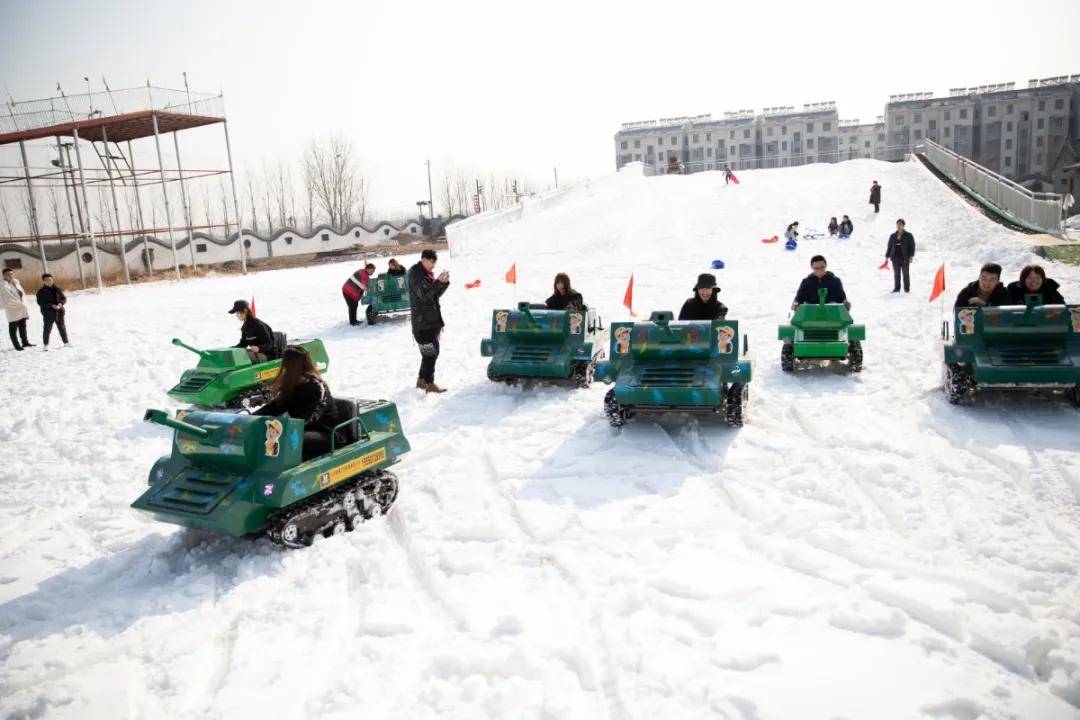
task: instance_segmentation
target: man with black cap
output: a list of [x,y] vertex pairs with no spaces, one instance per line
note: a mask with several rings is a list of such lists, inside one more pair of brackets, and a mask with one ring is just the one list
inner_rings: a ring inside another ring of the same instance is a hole
[[421,260],[408,270],[411,321],[414,338],[418,345],[422,356],[416,387],[427,392],[441,393],[446,390],[434,382],[435,365],[440,351],[439,340],[444,323],[441,313],[440,298],[449,286],[448,272],[444,271],[436,277],[433,272],[438,258],[434,249],[425,249],[421,255]]
[[249,303],[245,300],[236,300],[229,312],[242,322],[241,339],[234,347],[246,349],[252,362],[257,363],[265,362],[269,359],[276,359],[275,346],[272,329],[268,324],[257,318],[252,314]]
[[850,303],[847,299],[841,280],[830,271],[828,271],[826,259],[821,255],[816,255],[811,258],[812,273],[803,279],[799,287],[791,308],[794,312],[800,304],[815,304],[819,302],[818,291],[823,288],[827,291],[825,303],[841,303],[850,310]]
[[719,302],[717,297],[720,290],[716,285],[715,275],[704,273],[699,275],[693,290],[695,295],[685,301],[678,315],[678,320],[704,320],[725,319],[728,310],[726,306]]

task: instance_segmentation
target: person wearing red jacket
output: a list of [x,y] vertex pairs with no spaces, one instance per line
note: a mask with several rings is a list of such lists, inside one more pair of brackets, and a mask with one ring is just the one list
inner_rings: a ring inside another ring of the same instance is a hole
[[353,326],[361,324],[357,321],[357,309],[363,294],[367,291],[372,276],[376,269],[374,264],[368,263],[364,267],[353,273],[342,286],[342,293],[348,308],[349,323]]

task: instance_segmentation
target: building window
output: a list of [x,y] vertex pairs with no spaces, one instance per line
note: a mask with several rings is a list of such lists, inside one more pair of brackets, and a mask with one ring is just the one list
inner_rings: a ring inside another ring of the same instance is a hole
[[787,130],[786,125],[782,125],[781,128],[781,135],[785,135],[787,134]]
[[766,134],[768,137],[772,137],[774,128],[770,126],[766,128]]
[[969,118],[968,117],[968,112],[966,108],[963,108],[959,110],[959,117],[961,120]]
[[1008,115],[1012,115],[1014,111],[1014,104],[1010,103],[1006,105],[1006,114]]
[[87,252],[86,252],[81,255],[81,257],[84,263],[90,263],[93,259],[91,254]]
[[639,149],[640,147],[640,139],[635,139],[634,142],[634,147],[635,149]]
[[878,133],[877,140],[880,142],[884,142],[886,138],[884,133],[880,133],[879,135]]
[[781,145],[781,149],[784,151],[788,151],[788,142],[786,141],[782,141]]
[[330,238],[328,233],[324,233],[322,234],[321,235],[321,240],[324,242],[329,242]]
[[1006,131],[1008,132],[1012,132],[1013,130],[1013,122],[1009,120],[1006,124]]
[[696,144],[699,142],[699,135],[697,134],[693,134],[692,137],[692,142]]
[[1036,146],[1038,147],[1042,147],[1044,143],[1044,136],[1038,136],[1036,139]]
[[706,148],[706,155],[711,158],[713,153],[713,149],[711,147],[707,147],[709,148]]
[[207,252],[207,245],[205,244],[197,244],[196,247],[196,252],[199,253],[203,253]]
[[944,112],[944,120],[948,122],[951,118],[951,112],[947,110],[945,111]]
[[1038,118],[1037,121],[1037,129],[1040,130],[1044,129],[1045,125],[1045,119],[1043,118]]
[[[388,228],[384,228],[384,236],[389,236],[390,234],[390,229]],[[357,233],[357,237],[359,234],[360,233]]]
[[806,145],[807,149],[813,149],[814,147],[814,139],[809,137],[806,141]]
[[677,136],[671,136],[671,144],[676,146],[678,145],[678,141]]
[[732,131],[729,131],[729,140],[734,140],[735,138],[735,133],[732,129]]
[[1012,159],[1010,156],[1006,156],[1005,159],[1005,166],[1007,167],[1011,167],[1012,163]]
[[1039,152],[1036,156],[1035,162],[1036,166],[1040,166],[1043,162],[1043,154]]
[[634,154],[634,160],[637,161],[641,161],[641,154]]
[[812,123],[807,123],[806,129],[807,133],[811,133],[814,132],[814,124]]
[[4,268],[14,270],[22,269],[22,260],[19,258],[5,258],[4,263]]
[[251,244],[251,241],[247,239],[245,239],[244,242],[244,247],[246,248],[250,248]]
[[287,245],[291,245],[293,241],[293,240],[292,236],[286,236],[284,240]]
[[913,122],[914,124],[918,124],[922,122],[922,117],[921,113],[917,112],[915,112],[913,118]]
[[918,140],[922,139],[922,131],[917,129],[914,132],[914,140]]
[[988,117],[995,117],[997,113],[997,109],[995,105],[990,105],[987,109],[987,113]]
[[654,153],[654,148],[652,145],[648,145],[646,149],[648,155],[653,155]]
[[1057,98],[1054,102],[1054,110],[1060,110],[1064,109],[1064,98]]
[[620,150],[624,150],[628,149],[628,142],[626,141],[621,141],[620,146]]
[[658,146],[663,146],[664,142],[664,138],[662,136],[658,138]]
[[894,124],[897,126],[903,126],[906,124],[905,120],[905,116],[901,115],[896,115],[894,118]]
[[822,126],[822,130],[823,132],[827,132],[831,131],[831,122],[824,122]]
[[1011,150],[1013,146],[1013,140],[1010,138],[1005,140],[1005,149],[1007,150]]
[[950,137],[951,135],[951,126],[945,126],[943,129],[944,137]]
[[928,130],[933,131],[937,129],[937,121],[933,119],[929,120],[928,121]]
[[871,147],[871,142],[868,140],[864,142],[864,147],[867,148],[867,149]]
[[743,134],[743,138],[745,139],[749,139],[750,137],[750,130],[748,129],[744,129]]
[[1045,110],[1045,106],[1046,104],[1044,100],[1040,100],[1039,102],[1038,100],[1038,111],[1042,112],[1043,111]]
[[1029,119],[1029,113],[1025,111],[1021,113],[1021,120],[1026,123]]

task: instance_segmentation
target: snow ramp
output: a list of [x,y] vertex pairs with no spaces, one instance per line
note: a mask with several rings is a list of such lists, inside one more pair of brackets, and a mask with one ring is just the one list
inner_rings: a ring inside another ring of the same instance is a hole
[[[995,395],[966,408],[947,405],[939,388],[941,307],[927,302],[934,271],[946,264],[948,302],[984,261],[1000,261],[1011,279],[1032,257],[1021,237],[980,215],[919,165],[862,161],[740,173],[739,186],[725,186],[721,173],[644,178],[639,170],[599,178],[512,210],[455,224],[439,266],[450,271],[438,379],[450,392],[422,398],[413,386],[419,358],[406,320],[348,328],[339,290],[351,263],[71,294],[69,322],[74,348],[0,355],[5,403],[0,425],[4,462],[0,472],[0,717],[178,717],[385,718],[1071,718],[1080,715],[1080,516],[1079,413],[1058,398]],[[171,407],[164,393],[191,359],[167,345],[173,335],[203,346],[234,342],[237,326],[221,309],[253,294],[263,318],[292,337],[323,337],[335,395],[394,399],[413,449],[396,468],[403,488],[390,517],[298,552],[178,531],[128,510],[168,436],[138,421],[145,407]],[[560,270],[609,321],[627,317],[621,303],[629,275],[635,275],[635,311],[679,308],[700,272],[715,272],[731,317],[748,333],[755,366],[745,427],[734,430],[707,418],[645,418],[614,432],[602,416],[603,385],[584,390],[493,385],[478,350],[494,307],[547,296]],[[824,368],[784,375],[776,333],[812,255],[819,252],[846,283],[855,320],[867,326],[865,370],[855,377]],[[878,269],[895,218],[904,217],[918,244],[910,294],[891,294],[892,274]],[[798,219],[804,236],[846,212],[856,225],[852,239],[804,238],[795,252],[762,242]],[[1080,298],[1080,277],[1072,267],[1047,264],[1070,300]],[[866,203],[874,179],[884,186],[880,215]],[[516,263],[518,285],[502,281]]]

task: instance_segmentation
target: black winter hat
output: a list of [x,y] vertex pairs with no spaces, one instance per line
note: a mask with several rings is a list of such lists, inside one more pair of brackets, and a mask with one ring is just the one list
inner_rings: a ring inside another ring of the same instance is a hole
[[710,288],[718,292],[719,292],[720,288],[716,286],[716,279],[714,275],[707,273],[703,273],[699,275],[693,290],[695,292],[703,288]]
[[245,311],[250,309],[249,301],[243,300],[236,300],[231,308],[228,312],[228,314],[233,314],[241,311]]

